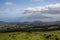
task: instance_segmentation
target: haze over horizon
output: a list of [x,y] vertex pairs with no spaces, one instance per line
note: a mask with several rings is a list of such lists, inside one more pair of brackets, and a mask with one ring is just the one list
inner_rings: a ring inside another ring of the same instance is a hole
[[49,22],[60,21],[60,0],[0,0],[0,21],[14,22],[18,22],[29,21],[38,21]]

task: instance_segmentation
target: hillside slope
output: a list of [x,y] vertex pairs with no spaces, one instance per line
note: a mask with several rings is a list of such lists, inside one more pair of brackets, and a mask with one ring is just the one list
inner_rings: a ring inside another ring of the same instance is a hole
[[60,40],[60,31],[50,31],[46,32],[30,32],[32,33],[26,32],[17,32],[5,33],[0,33],[0,40]]

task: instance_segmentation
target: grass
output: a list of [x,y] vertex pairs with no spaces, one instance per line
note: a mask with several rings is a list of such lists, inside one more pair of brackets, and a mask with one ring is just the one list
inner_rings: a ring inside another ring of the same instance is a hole
[[32,33],[26,32],[17,32],[5,33],[0,33],[0,40],[60,40],[60,31],[47,31],[49,32],[45,31],[47,32],[30,32]]

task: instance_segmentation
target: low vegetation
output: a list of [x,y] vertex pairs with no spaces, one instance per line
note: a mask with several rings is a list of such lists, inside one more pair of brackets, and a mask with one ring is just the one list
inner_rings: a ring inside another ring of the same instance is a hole
[[5,33],[0,33],[0,40],[60,40],[60,31],[47,31],[45,32],[17,32]]

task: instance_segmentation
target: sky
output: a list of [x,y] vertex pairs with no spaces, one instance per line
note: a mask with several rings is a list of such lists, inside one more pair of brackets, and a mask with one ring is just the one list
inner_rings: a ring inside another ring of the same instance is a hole
[[0,0],[0,21],[14,22],[28,21],[38,21],[49,22],[60,21],[60,0]]

